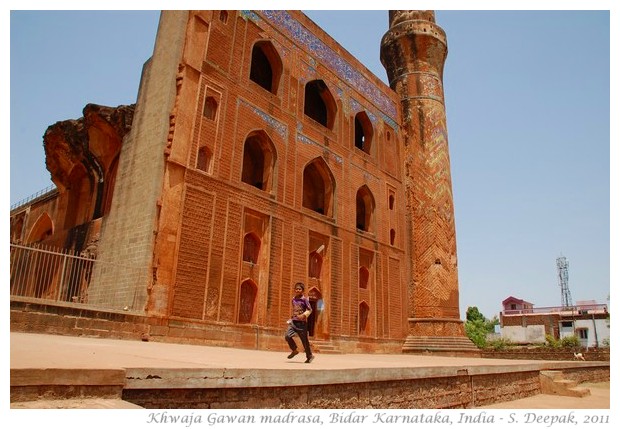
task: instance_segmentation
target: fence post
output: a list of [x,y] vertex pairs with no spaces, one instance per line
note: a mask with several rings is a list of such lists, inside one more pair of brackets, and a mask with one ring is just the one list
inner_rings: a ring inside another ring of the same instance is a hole
[[63,301],[61,299],[61,294],[64,287],[64,280],[66,267],[67,255],[66,253],[62,253],[63,257],[63,261],[61,271],[61,276],[58,289],[57,302]]

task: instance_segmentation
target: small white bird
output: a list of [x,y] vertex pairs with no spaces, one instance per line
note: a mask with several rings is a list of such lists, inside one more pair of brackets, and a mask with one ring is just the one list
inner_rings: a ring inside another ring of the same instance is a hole
[[585,359],[582,353],[578,352],[580,353],[574,352],[574,358],[578,360],[582,360],[585,361]]

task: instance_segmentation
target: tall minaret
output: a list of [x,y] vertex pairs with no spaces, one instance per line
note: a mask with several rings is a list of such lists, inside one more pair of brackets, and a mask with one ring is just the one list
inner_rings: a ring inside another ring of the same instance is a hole
[[459,312],[458,280],[454,213],[443,87],[443,69],[447,54],[446,34],[436,23],[434,11],[389,11],[389,29],[381,41],[381,60],[387,72],[391,87],[401,98],[403,128],[404,180],[406,190],[408,251],[411,256],[408,277],[408,336],[403,346],[403,352],[432,352],[453,355],[477,353],[477,349],[466,336]]

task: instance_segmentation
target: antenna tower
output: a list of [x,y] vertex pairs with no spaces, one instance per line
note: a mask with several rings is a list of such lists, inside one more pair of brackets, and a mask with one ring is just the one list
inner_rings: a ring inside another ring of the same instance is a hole
[[556,263],[558,274],[559,284],[561,289],[562,299],[562,308],[568,308],[572,307],[572,300],[571,295],[568,284],[568,267],[569,265],[567,259],[562,256],[556,259]]

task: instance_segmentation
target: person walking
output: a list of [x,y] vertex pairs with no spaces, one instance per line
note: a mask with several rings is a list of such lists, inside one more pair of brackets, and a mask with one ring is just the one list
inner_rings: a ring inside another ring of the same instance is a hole
[[299,353],[297,345],[293,338],[295,335],[299,336],[305,351],[306,357],[305,363],[311,363],[315,357],[312,353],[308,337],[307,317],[312,313],[312,309],[308,297],[304,296],[305,285],[301,282],[297,282],[294,286],[294,296],[292,300],[292,314],[291,319],[287,321],[288,327],[285,335],[285,339],[290,347],[291,351],[287,358],[291,359]]

